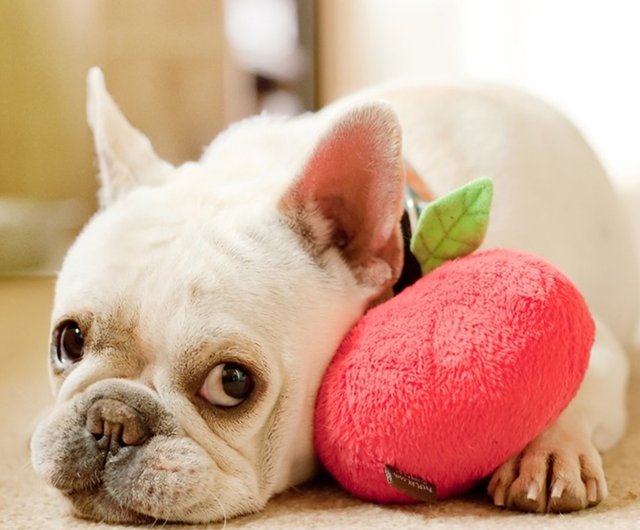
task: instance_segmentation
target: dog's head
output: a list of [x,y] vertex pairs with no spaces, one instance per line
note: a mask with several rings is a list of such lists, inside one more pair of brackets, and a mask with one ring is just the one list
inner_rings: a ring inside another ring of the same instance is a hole
[[391,110],[383,104],[362,105],[344,111],[284,120],[257,118],[241,123],[218,137],[199,162],[174,167],[158,158],[146,138],[128,124],[105,90],[101,73],[94,69],[89,76],[89,121],[94,134],[101,176],[101,207],[69,251],[58,279],[52,319],[50,373],[56,399],[53,411],[38,427],[31,441],[34,469],[69,498],[76,514],[100,520],[138,522],[157,519],[194,522],[211,521],[259,510],[273,494],[310,477],[315,467],[312,436],[313,404],[322,373],[343,336],[368,305],[392,285],[402,266],[401,238],[398,227],[402,209],[403,178],[399,126]]

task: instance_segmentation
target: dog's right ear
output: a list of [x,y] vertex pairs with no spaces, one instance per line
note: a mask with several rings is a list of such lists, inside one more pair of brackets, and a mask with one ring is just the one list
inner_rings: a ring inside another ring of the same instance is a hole
[[298,177],[280,201],[279,208],[306,245],[311,254],[320,261],[327,250],[337,250],[354,275],[359,284],[369,289],[373,296],[379,296],[396,281],[401,271],[403,260],[400,220],[403,212],[404,170],[401,149],[401,128],[395,113],[387,103],[373,102],[352,108],[337,119],[316,146]]
[[173,169],[172,165],[158,157],[147,137],[132,126],[126,119],[107,91],[102,71],[96,67],[89,69],[87,80],[87,114],[89,125],[93,134],[101,184],[99,198],[101,207],[107,207],[132,188],[142,185],[161,185]]

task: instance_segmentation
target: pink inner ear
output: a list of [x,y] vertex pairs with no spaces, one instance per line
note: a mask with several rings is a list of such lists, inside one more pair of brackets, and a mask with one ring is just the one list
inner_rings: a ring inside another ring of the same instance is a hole
[[298,179],[280,201],[280,211],[290,218],[292,226],[299,231],[313,256],[321,256],[326,249],[337,248],[359,284],[370,289],[370,296],[380,295],[393,284],[400,274],[403,260],[400,221],[404,191],[404,167],[401,154],[400,126],[391,108],[383,103],[374,103],[359,107],[343,116],[329,131],[319,143]]
[[375,108],[366,107],[350,113],[322,140],[309,161],[298,184],[298,192],[303,201],[315,202],[324,216],[332,221],[337,229],[345,233],[350,243],[358,252],[367,249],[375,251],[384,246],[399,218],[402,200],[403,172],[401,161],[399,127],[393,115],[385,108],[381,111]]

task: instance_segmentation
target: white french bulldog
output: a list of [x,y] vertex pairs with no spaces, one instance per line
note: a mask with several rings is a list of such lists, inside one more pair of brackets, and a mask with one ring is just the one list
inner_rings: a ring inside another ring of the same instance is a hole
[[195,522],[215,521],[260,510],[272,495],[309,479],[316,469],[312,436],[314,401],[323,372],[344,334],[371,305],[388,296],[403,267],[403,243],[400,227],[407,167],[438,196],[482,174],[493,177],[495,190],[492,220],[484,246],[514,247],[539,253],[563,269],[584,293],[597,320],[597,336],[588,373],[579,394],[555,424],[494,473],[488,488],[495,504],[530,511],[574,511],[600,502],[608,493],[598,450],[608,449],[622,436],[625,423],[625,388],[629,370],[622,345],[631,338],[637,311],[637,269],[629,230],[601,165],[575,129],[547,105],[511,89],[485,86],[419,86],[383,89],[337,103],[320,112],[286,120],[263,116],[241,122],[217,137],[200,161],[175,167],[157,157],[149,141],[126,121],[106,91],[100,70],[89,72],[89,122],[94,134],[101,179],[101,206],[68,253],[58,279],[52,319],[50,374],[56,397],[54,411],[38,426],[31,442],[34,469],[69,499],[76,515],[114,522],[176,521]]

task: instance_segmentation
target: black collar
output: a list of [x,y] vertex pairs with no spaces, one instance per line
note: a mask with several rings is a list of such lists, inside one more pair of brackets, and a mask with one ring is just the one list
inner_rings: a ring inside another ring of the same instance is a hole
[[415,191],[407,185],[405,188],[405,210],[401,220],[401,227],[403,240],[404,264],[401,274],[393,289],[394,294],[397,294],[407,287],[415,282],[422,277],[422,273],[420,265],[410,249],[410,244],[412,236],[416,228],[418,219],[425,205],[419,198]]

